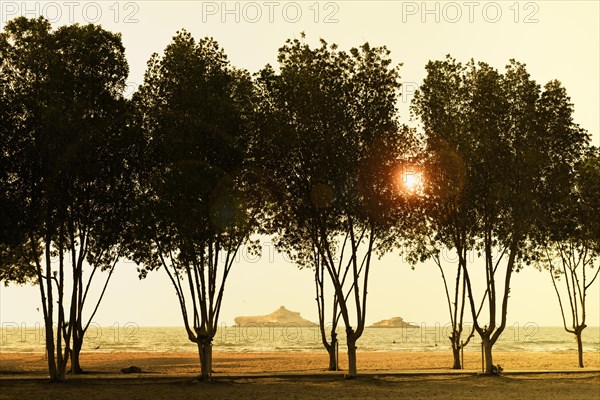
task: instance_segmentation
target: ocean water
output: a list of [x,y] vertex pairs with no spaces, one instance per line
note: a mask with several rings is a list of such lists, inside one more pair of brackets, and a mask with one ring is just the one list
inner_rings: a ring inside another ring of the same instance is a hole
[[[84,351],[93,352],[125,352],[129,351],[158,352],[197,352],[197,346],[188,340],[185,329],[181,327],[141,327],[130,322],[122,325],[116,324],[110,327],[90,326],[84,344]],[[323,351],[320,332],[317,327],[312,328],[291,326],[281,327],[261,327],[254,325],[239,327],[221,327],[214,340],[214,351],[245,352],[272,352],[285,351],[302,352]],[[448,328],[442,325],[424,326],[413,328],[366,328],[357,345],[360,351],[450,351]],[[561,327],[539,327],[533,324],[515,325],[507,327],[500,339],[495,346],[496,351],[533,352],[571,352],[577,349],[574,335],[568,333]],[[43,325],[27,326],[4,322],[1,328],[0,352],[42,353],[44,349]],[[600,352],[600,327],[587,327],[583,337],[585,351]],[[476,333],[464,351],[480,351],[480,342]],[[337,336],[340,340],[340,351],[345,348],[345,334],[341,329]]]

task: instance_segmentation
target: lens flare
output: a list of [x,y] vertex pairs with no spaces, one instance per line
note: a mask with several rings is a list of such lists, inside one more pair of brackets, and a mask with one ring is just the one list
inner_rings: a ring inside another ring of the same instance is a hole
[[412,191],[416,189],[416,188],[419,184],[421,179],[420,178],[417,174],[411,173],[406,173],[403,178],[403,182],[407,189]]
[[397,179],[397,183],[398,189],[404,193],[411,195],[417,195],[423,192],[424,181],[422,172],[416,169],[403,169],[398,172]]

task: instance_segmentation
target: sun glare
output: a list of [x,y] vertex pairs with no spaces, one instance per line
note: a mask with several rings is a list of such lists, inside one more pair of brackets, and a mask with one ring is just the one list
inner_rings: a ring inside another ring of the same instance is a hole
[[403,182],[407,189],[412,190],[414,190],[418,184],[419,178],[416,174],[405,174],[403,178]]
[[423,191],[423,175],[420,171],[414,170],[404,170],[399,173],[399,189],[410,194],[417,194]]

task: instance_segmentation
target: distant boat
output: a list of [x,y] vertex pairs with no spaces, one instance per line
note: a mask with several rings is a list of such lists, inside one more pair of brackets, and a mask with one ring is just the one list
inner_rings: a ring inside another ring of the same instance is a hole
[[318,325],[301,317],[299,312],[295,312],[288,310],[282,305],[280,308],[270,314],[259,316],[239,316],[234,319],[236,326],[246,326],[250,325],[284,327],[284,326],[305,327],[314,327]]
[[402,317],[392,317],[392,318],[374,323],[373,325],[369,326],[369,328],[414,328],[419,326],[414,325],[404,321]]

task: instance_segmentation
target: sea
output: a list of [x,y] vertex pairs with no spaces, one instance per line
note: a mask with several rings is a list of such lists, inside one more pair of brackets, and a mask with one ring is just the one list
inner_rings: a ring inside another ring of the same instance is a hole
[[[110,326],[90,325],[86,334],[83,351],[90,352],[197,352],[196,344],[190,342],[183,327],[146,327],[130,323],[116,324]],[[319,327],[304,327],[292,326],[274,327],[254,325],[238,326],[223,326],[217,332],[213,342],[215,351],[226,352],[322,352],[323,348]],[[358,351],[401,351],[441,352],[450,350],[449,333],[449,325],[438,324],[430,326],[424,324],[420,326],[401,328],[366,328],[357,343]],[[505,331],[494,347],[496,351],[520,352],[572,352],[577,350],[575,335],[566,332],[563,327],[541,327],[534,324],[514,325],[506,327]],[[44,353],[44,336],[43,325],[28,326],[22,324],[3,322],[1,330],[0,352],[33,353]],[[600,327],[587,327],[583,335],[584,351],[600,352]],[[480,341],[476,332],[464,351],[480,351]],[[338,337],[340,341],[340,352],[345,348],[344,331],[340,330]]]

